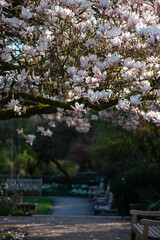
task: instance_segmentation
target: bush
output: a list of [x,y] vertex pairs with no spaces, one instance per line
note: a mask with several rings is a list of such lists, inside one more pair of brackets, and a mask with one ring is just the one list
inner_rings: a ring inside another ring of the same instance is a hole
[[20,215],[25,215],[25,213],[23,209],[16,206],[15,202],[10,198],[8,197],[0,197],[0,215],[4,216],[11,215],[15,215],[13,216]]
[[69,194],[76,196],[86,196],[88,193],[88,185],[84,184],[75,184],[77,185],[72,185],[72,188],[69,192]]
[[64,184],[61,184],[53,183],[51,184],[44,184],[42,187],[42,195],[45,196],[61,195],[68,195],[69,190],[69,186]]

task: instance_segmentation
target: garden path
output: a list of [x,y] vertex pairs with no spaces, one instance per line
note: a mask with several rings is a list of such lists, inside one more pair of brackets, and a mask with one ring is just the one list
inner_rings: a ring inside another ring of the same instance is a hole
[[[21,217],[4,217],[0,216],[0,230],[4,229],[8,231],[14,231],[20,233],[24,233],[21,238],[15,238],[21,240],[104,240],[108,239],[109,240],[126,240],[130,239],[130,222],[125,220],[116,219],[112,219],[107,217],[92,216],[88,217],[58,217],[51,215],[47,216],[47,215],[41,216]],[[24,235],[26,231],[27,235]]]
[[52,208],[52,215],[57,216],[93,216],[94,214],[93,207],[93,203],[88,200],[88,198],[82,197],[54,197],[55,202]]

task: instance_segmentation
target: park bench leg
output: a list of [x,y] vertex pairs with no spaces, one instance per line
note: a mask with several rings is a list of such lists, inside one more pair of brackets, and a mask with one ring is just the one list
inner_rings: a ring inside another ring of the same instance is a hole
[[131,240],[136,240],[136,236],[135,232],[131,231]]

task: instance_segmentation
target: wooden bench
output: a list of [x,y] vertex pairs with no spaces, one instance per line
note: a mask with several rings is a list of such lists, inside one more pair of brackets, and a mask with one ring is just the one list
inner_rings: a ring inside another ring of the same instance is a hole
[[136,239],[136,235],[140,240],[146,240],[153,239],[160,240],[160,221],[147,219],[141,219],[139,223],[137,217],[140,216],[145,216],[160,217],[160,211],[147,211],[131,210],[130,213],[132,215],[131,232],[131,240],[135,240]]
[[38,203],[17,203],[16,206],[23,209],[25,212],[35,213],[36,209],[36,208],[38,205]]
[[111,192],[109,192],[109,195],[107,201],[106,199],[102,201],[97,201],[94,206],[94,211],[95,215],[117,215],[118,213],[118,209],[115,209],[111,208],[113,203],[113,193]]

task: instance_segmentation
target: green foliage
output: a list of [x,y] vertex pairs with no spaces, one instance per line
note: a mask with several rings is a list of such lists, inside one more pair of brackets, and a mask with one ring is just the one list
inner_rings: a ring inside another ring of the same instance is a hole
[[33,172],[37,157],[34,151],[30,146],[30,145],[26,143],[24,138],[23,138],[17,134],[17,129],[19,128],[23,128],[24,126],[26,133],[27,131],[31,132],[34,131],[35,121],[36,123],[36,118],[34,118],[35,120],[18,119],[13,119],[9,121],[0,122],[1,135],[0,136],[0,146],[1,150],[0,161],[0,173],[3,174],[10,174],[11,164],[11,134],[12,132],[13,140],[13,146],[14,172],[15,175],[20,174],[24,175],[33,173]]
[[72,188],[69,192],[69,194],[76,196],[87,196],[88,192],[88,187],[89,189],[88,185],[84,184],[76,184],[71,186]]
[[[61,175],[63,174],[57,167],[53,162],[58,160],[59,163],[62,163],[62,166],[67,170],[65,171],[70,170],[72,171],[69,166],[70,165],[70,158],[67,157],[68,151],[71,143],[74,139],[78,133],[72,128],[68,128],[64,123],[58,123],[56,127],[55,129],[54,127],[54,133],[52,137],[47,137],[41,136],[40,132],[37,138],[36,137],[35,143],[33,146],[33,148],[39,160],[37,166],[39,173],[53,175],[53,174],[57,175]],[[48,127],[44,125],[43,125],[46,129]],[[67,162],[68,164],[64,163]]]
[[92,139],[92,143],[86,150],[90,156],[94,164],[95,168],[105,168],[109,167],[112,168],[117,171],[122,171],[128,167],[134,164],[135,159],[140,159],[141,155],[138,152],[138,151],[135,140],[133,136],[133,133],[122,129],[122,127],[109,124],[102,120],[99,120],[95,125],[94,132],[94,136]]
[[121,182],[122,176],[125,180],[124,196],[125,200],[125,206],[129,214],[129,205],[132,203],[144,204],[147,207],[152,201],[156,202],[159,198],[160,191],[159,187],[160,179],[160,167],[156,164],[152,164],[150,165],[146,164],[135,168],[130,169],[124,173],[119,175],[114,181],[111,181],[111,188],[114,194],[117,204],[117,206],[120,202],[120,200],[122,193],[122,189]]
[[149,203],[146,209],[146,210],[151,211],[160,211],[160,200],[153,202],[151,202]]
[[6,239],[4,240],[13,239],[13,235],[11,233],[1,232],[0,235],[0,239]]
[[49,214],[49,212],[53,203],[53,198],[43,197],[26,197],[28,196],[24,197],[24,198],[23,202],[36,203],[38,203],[38,206],[36,208],[36,214]]
[[59,185],[60,184],[54,183],[50,184],[44,184],[42,187],[42,191],[43,195],[51,195],[49,196],[53,195],[56,195],[58,193]]
[[48,196],[59,195],[68,195],[69,190],[69,186],[65,184],[62,184],[53,183],[49,184],[44,184],[42,187],[42,192],[44,196]]
[[15,216],[24,215],[25,213],[23,209],[16,206],[15,201],[12,199],[8,197],[0,197],[0,215],[4,216],[11,215]]
[[[59,162],[61,165],[67,172],[70,176],[74,176],[76,175],[79,168],[78,164],[72,161],[71,159],[67,158],[63,160],[59,160]],[[62,173],[60,175],[60,171],[58,175],[60,176]]]
[[136,192],[138,197],[139,202],[146,205],[151,202],[152,202],[157,198],[158,194],[157,188],[154,186],[153,188],[153,184],[152,186],[148,186],[144,188],[141,187],[137,188]]
[[33,150],[31,154],[25,150],[22,153],[22,154],[16,156],[14,163],[14,167],[16,171],[17,172],[18,172],[22,175],[28,174],[32,174],[34,171],[34,167],[36,166],[37,162],[35,151],[34,153]]
[[0,172],[1,174],[5,174],[10,172],[11,164],[11,156],[10,156],[11,154],[8,148],[7,147],[3,147],[1,148],[0,161]]

